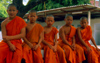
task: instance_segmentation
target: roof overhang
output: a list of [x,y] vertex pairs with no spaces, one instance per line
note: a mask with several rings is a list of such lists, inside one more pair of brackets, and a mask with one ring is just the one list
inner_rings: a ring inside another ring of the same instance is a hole
[[[55,21],[60,21],[64,19],[64,17],[66,14],[72,14],[76,20],[77,19],[82,16],[86,16],[88,11],[91,11],[91,14],[93,14],[95,16],[100,14],[100,7],[97,7],[93,5],[90,5],[90,4],[84,4],[84,5],[74,5],[74,6],[68,6],[68,7],[60,7],[60,8],[50,9],[50,10],[43,10],[43,11],[38,11],[37,14],[39,18],[38,18],[38,21],[42,21],[43,23],[44,19],[47,15],[53,15],[55,17]],[[27,18],[27,16],[28,14],[25,15],[24,18]],[[80,16],[78,17],[78,16]],[[78,18],[77,18],[78,17]]]

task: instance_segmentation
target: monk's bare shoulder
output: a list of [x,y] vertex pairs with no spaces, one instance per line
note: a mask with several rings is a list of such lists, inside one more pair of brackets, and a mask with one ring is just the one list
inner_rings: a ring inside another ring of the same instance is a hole
[[64,31],[64,27],[66,26],[62,26],[59,30],[60,31]]
[[7,22],[8,24],[7,20],[3,20],[5,21],[2,21],[1,26],[2,28],[2,26],[6,26]]
[[63,26],[59,29],[59,33],[61,36],[63,32],[64,34],[64,26]]

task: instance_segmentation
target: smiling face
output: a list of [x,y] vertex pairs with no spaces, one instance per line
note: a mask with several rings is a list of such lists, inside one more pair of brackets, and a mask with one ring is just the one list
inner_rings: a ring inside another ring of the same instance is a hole
[[48,16],[45,21],[47,25],[47,26],[51,27],[53,25],[54,21],[54,17],[50,16]]
[[68,16],[64,19],[66,23],[66,25],[70,26],[71,25],[73,21],[73,17],[69,16]]
[[17,15],[18,11],[16,7],[14,6],[9,6],[7,10],[7,12],[10,18],[13,18]]

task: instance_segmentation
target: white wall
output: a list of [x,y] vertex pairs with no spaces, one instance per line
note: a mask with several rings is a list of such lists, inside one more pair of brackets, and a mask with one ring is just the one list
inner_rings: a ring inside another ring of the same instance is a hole
[[[95,19],[91,19],[91,22],[92,34],[94,38],[94,33],[95,35],[94,30],[94,26],[96,23],[100,23],[100,18],[93,18]],[[53,26],[58,28],[58,31],[60,27],[66,23],[63,21],[57,21],[59,22],[55,22]],[[73,26],[77,28],[80,24],[80,20],[74,20],[72,24],[73,25],[75,25]],[[43,26],[47,25],[46,24],[45,22],[36,22],[42,25]]]

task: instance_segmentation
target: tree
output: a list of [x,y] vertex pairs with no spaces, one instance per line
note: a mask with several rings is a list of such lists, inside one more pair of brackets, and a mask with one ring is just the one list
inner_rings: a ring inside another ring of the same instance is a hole
[[1,3],[6,9],[7,7],[11,2],[12,4],[12,0],[0,0]]
[[90,0],[29,0],[27,5],[25,7],[23,4],[23,0],[13,0],[13,4],[15,4],[18,8],[19,12],[18,15],[22,17],[31,9],[33,8],[34,9],[38,11],[43,10],[44,10],[44,1],[46,4],[46,9],[50,9],[55,8],[68,6],[75,5],[85,4],[90,3]]
[[[9,6],[7,5],[12,2],[12,3],[16,5],[19,11],[18,14],[18,16],[23,17],[30,9],[34,9],[38,11],[44,10],[44,3],[45,1],[45,5],[47,10],[50,9],[61,7],[65,7],[69,6],[76,5],[86,4],[90,2],[90,0],[29,0],[27,4],[28,5],[23,5],[23,0],[0,0],[0,1],[5,7]],[[2,12],[1,11],[1,13],[2,13]]]
[[[48,0],[44,3],[46,4],[46,8],[47,10],[50,9],[62,7],[65,7],[75,5],[88,4],[90,4],[90,0]],[[33,8],[34,9],[36,9],[38,11],[44,10],[44,4],[42,3],[38,5]]]
[[0,17],[7,17],[7,14],[6,9],[0,2]]
[[[42,3],[47,0],[29,0],[28,3],[26,6],[23,5],[23,0],[13,0],[13,2],[12,3],[16,5],[18,10],[20,11],[18,12],[18,16],[23,17],[31,9],[34,7],[40,4],[40,3]],[[42,2],[41,2],[42,1]]]

